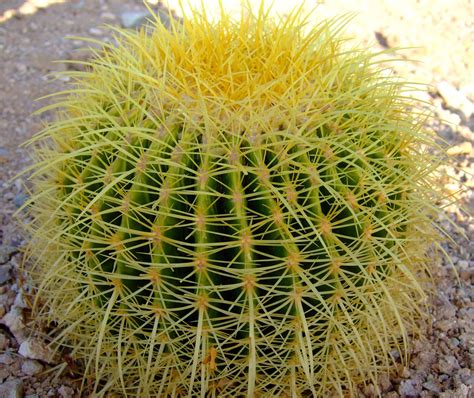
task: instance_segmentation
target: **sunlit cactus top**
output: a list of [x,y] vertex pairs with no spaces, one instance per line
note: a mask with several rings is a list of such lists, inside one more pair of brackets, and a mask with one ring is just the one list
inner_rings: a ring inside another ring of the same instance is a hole
[[54,347],[63,347],[85,375],[83,388],[92,393],[118,392],[130,396],[250,397],[269,396],[325,396],[351,393],[356,383],[374,381],[378,373],[391,367],[390,351],[405,352],[407,332],[413,330],[423,295],[419,282],[425,266],[425,250],[434,238],[430,219],[438,189],[432,174],[437,166],[432,138],[422,129],[424,117],[407,97],[407,87],[383,70],[374,54],[349,47],[338,33],[345,23],[344,18],[311,25],[301,11],[279,20],[271,19],[263,9],[234,20],[225,14],[215,23],[199,12],[166,30],[157,20],[152,28],[138,32],[117,30],[117,45],[106,44],[84,72],[70,72],[72,87],[58,96],[57,118],[32,140],[39,147],[33,177],[36,192],[30,203],[33,239],[30,249],[38,288],[36,311],[42,323],[55,322],[51,334]]

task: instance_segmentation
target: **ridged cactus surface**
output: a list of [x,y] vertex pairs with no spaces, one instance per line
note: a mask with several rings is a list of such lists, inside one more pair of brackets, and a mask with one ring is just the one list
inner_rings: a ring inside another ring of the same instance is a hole
[[223,14],[218,23],[198,14],[166,29],[156,22],[152,32],[117,31],[117,45],[105,44],[85,72],[68,72],[74,83],[49,110],[56,109],[57,118],[33,139],[38,157],[33,176],[36,192],[30,203],[33,237],[30,249],[38,291],[35,311],[41,322],[52,325],[50,335],[53,346],[62,348],[85,374],[83,389],[97,395],[114,392],[129,396],[190,397],[328,396],[350,394],[357,382],[371,382],[393,364],[389,351],[405,352],[408,333],[414,329],[423,295],[420,285],[426,266],[426,249],[436,235],[431,227],[437,188],[433,174],[437,166],[432,137],[422,129],[424,117],[407,97],[407,85],[386,74],[373,53],[348,47],[339,32],[345,19],[322,22],[309,28],[301,11],[279,21],[270,19],[263,10],[234,20]]

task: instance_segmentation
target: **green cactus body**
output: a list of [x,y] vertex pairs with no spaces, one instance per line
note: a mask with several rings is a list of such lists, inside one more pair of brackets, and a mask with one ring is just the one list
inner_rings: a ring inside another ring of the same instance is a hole
[[118,31],[118,46],[105,45],[87,72],[69,72],[75,84],[58,103],[58,118],[32,141],[43,143],[33,176],[37,190],[30,203],[33,237],[30,250],[39,291],[35,310],[41,322],[58,322],[52,333],[52,345],[65,348],[81,365],[91,393],[101,395],[112,390],[130,396],[325,396],[350,392],[356,383],[372,381],[392,364],[388,353],[394,349],[404,352],[408,332],[413,330],[423,295],[420,285],[426,262],[425,250],[435,237],[429,216],[437,211],[431,204],[438,195],[433,173],[437,165],[432,139],[422,128],[423,116],[410,109],[403,82],[381,74],[371,53],[346,49],[336,33],[344,23],[342,19],[321,23],[303,34],[300,11],[283,21],[270,21],[263,11],[235,22],[224,15],[219,23],[211,23],[203,16],[173,24],[169,32],[157,22],[153,33]]

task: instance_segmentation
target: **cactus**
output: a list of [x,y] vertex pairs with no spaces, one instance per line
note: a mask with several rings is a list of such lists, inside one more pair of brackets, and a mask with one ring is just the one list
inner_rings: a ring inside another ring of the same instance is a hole
[[416,332],[417,320],[423,317],[423,283],[428,273],[428,250],[438,240],[432,217],[439,213],[434,202],[441,196],[435,173],[441,159],[433,136],[422,127],[427,115],[408,98],[409,86],[384,70],[376,54],[348,46],[340,31],[347,22],[343,17],[308,26],[301,9],[280,20],[268,18],[264,7],[235,21],[225,14],[215,23],[201,13],[165,28],[156,19],[151,30],[135,32],[116,29],[116,45],[104,43],[85,71],[68,72],[73,86],[60,94],[56,103],[45,108],[58,116],[29,142],[36,147],[37,160],[32,169],[35,193],[29,203],[32,238],[28,253],[37,290],[34,312],[41,325],[46,324],[51,345],[71,357],[84,373],[83,389],[100,396],[110,391],[136,397],[198,396],[322,396],[350,394],[358,383],[373,382],[395,363],[389,352],[399,351],[405,359],[409,334]]

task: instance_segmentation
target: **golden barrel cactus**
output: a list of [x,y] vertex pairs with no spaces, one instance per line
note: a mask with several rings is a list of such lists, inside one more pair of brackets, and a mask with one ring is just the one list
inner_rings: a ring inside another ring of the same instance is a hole
[[357,383],[370,382],[393,364],[389,351],[405,352],[408,333],[414,329],[424,295],[421,286],[427,267],[426,251],[436,240],[432,215],[437,213],[435,201],[440,195],[434,174],[440,159],[433,138],[423,127],[426,116],[408,97],[409,86],[385,72],[375,54],[349,46],[339,32],[346,22],[343,18],[307,25],[307,15],[298,10],[283,19],[270,19],[264,8],[235,20],[225,14],[216,22],[197,12],[167,29],[156,20],[151,29],[132,31],[117,30],[117,45],[106,44],[84,72],[70,72],[72,88],[60,93],[57,103],[45,109],[56,109],[57,118],[30,142],[37,147],[33,176],[35,192],[29,203],[32,237],[29,253],[38,290],[34,311],[41,324],[49,324],[51,346],[63,349],[83,369],[83,389],[100,397],[109,391],[136,397],[197,397],[322,396],[350,394]]

